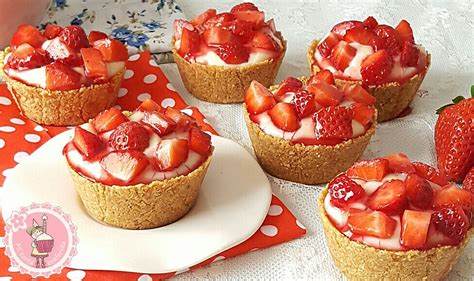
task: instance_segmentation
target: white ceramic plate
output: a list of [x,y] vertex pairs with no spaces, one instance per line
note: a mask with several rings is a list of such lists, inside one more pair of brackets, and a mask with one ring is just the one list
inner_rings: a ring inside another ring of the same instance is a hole
[[77,256],[73,259],[71,267],[81,269],[114,270],[147,273],[161,273],[172,272],[186,269],[244,241],[259,229],[268,211],[272,195],[270,185],[267,178],[255,160],[243,147],[232,141],[218,136],[213,136],[212,141],[215,148],[214,155],[196,204],[187,215],[175,223],[159,228],[148,230],[125,230],[98,223],[87,214],[73,186],[62,155],[62,148],[72,137],[72,129],[55,137],[46,143],[19,164],[11,173],[4,183],[4,190],[2,212],[4,219],[8,218],[12,211],[35,202],[41,203],[48,202],[54,206],[59,206],[72,217],[73,222],[77,227],[79,240]]

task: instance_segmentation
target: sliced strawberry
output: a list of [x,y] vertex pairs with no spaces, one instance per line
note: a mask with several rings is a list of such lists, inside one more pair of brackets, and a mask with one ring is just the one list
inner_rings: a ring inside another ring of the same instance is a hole
[[107,68],[102,55],[100,51],[94,48],[82,48],[80,52],[84,61],[85,73],[86,77],[96,82],[107,82],[109,77],[108,76]]
[[376,34],[369,30],[363,27],[356,27],[347,31],[344,37],[344,40],[349,43],[352,42],[356,42],[365,45],[373,46],[371,47],[376,51],[382,49],[383,45],[383,40],[376,35]]
[[217,14],[217,11],[214,9],[208,9],[199,15],[194,18],[191,22],[194,26],[201,25],[207,21],[209,19],[213,17]]
[[340,42],[336,44],[331,53],[331,59],[336,69],[343,71],[347,68],[354,57],[355,57],[357,50],[344,41],[340,41]]
[[12,49],[14,50],[19,46],[24,43],[26,43],[30,45],[34,48],[40,48],[45,40],[46,40],[42,33],[35,27],[30,25],[20,25],[14,34],[11,40],[10,44]]
[[250,114],[259,114],[272,108],[276,103],[276,102],[271,92],[264,86],[257,81],[253,80],[251,83],[245,94],[244,98],[247,109]]
[[240,39],[240,41],[244,44],[248,42],[253,38],[254,32],[252,28],[252,24],[249,22],[239,20],[235,20],[230,22],[224,23],[222,24],[222,28],[223,28],[230,31],[236,36]]
[[172,119],[177,125],[177,128],[183,128],[185,129],[194,126],[198,126],[196,120],[192,117],[178,110],[171,107],[167,107],[165,110],[165,115]]
[[184,163],[188,156],[189,151],[188,144],[188,140],[180,139],[165,139],[167,140],[162,140],[158,146],[156,154],[157,159],[159,166],[162,171],[168,171],[178,167],[183,163]]
[[293,96],[292,102],[294,106],[299,117],[299,118],[303,118],[312,114],[316,111],[316,106],[315,102],[314,95],[305,90],[301,89],[300,89],[295,92],[294,98]]
[[385,182],[369,197],[367,201],[367,205],[370,209],[374,210],[381,211],[389,215],[397,215],[402,213],[408,204],[405,183],[400,180],[390,180],[392,181]]
[[369,85],[376,85],[384,83],[384,79],[388,77],[392,69],[393,63],[393,59],[386,50],[379,50],[366,58],[361,65],[361,74],[363,82]]
[[119,40],[108,38],[98,40],[93,43],[94,48],[98,49],[101,53],[105,62],[126,61],[128,60],[128,50]]
[[404,66],[410,66],[412,67],[417,65],[419,57],[420,51],[416,46],[411,43],[407,41],[405,41],[402,46],[400,59],[400,63]]
[[91,31],[88,36],[88,40],[91,45],[95,44],[93,43],[99,40],[108,38],[108,35],[105,33],[98,31]]
[[216,15],[207,20],[203,25],[203,28],[206,29],[213,27],[221,27],[225,25],[227,23],[234,21],[236,18],[234,14],[228,12],[224,12]]
[[251,22],[253,26],[253,29],[256,30],[260,28],[264,25],[265,17],[263,12],[257,11],[236,11],[232,13],[235,15],[233,16],[239,20]]
[[325,81],[318,79],[314,79],[311,84],[307,85],[307,90],[315,95],[315,100],[321,105],[325,107],[330,106],[338,106],[341,101],[343,97],[343,93],[334,86],[325,82]]
[[351,108],[354,114],[353,119],[357,121],[363,125],[366,128],[372,123],[374,119],[375,111],[374,107],[358,103],[354,103]]
[[13,69],[26,68],[32,69],[40,67],[51,62],[50,58],[46,54],[42,49],[35,49],[30,45],[25,43],[18,46],[12,53],[8,60],[7,65]]
[[367,105],[374,105],[376,101],[375,97],[372,95],[365,89],[360,84],[356,83],[350,84],[352,83],[349,83],[343,86],[344,95],[349,99],[358,103],[361,103]]
[[389,161],[381,158],[370,160],[360,161],[354,164],[347,172],[347,174],[349,177],[362,179],[368,181],[382,181],[385,176],[389,173]]
[[75,25],[70,25],[72,26],[65,27],[58,36],[59,39],[70,47],[75,50],[80,50],[81,48],[85,48],[89,47],[89,42],[86,34],[82,27]]
[[472,167],[468,173],[463,181],[463,189],[469,191],[473,194],[474,194],[474,167]]
[[232,41],[219,46],[215,51],[216,54],[225,62],[229,64],[239,64],[247,62],[249,57],[249,53],[247,49],[240,42],[236,41]]
[[398,173],[415,173],[415,169],[409,158],[405,154],[401,153],[393,153],[395,154],[388,155],[382,158],[389,160],[389,168],[391,172]]
[[119,125],[114,131],[111,135],[109,141],[109,145],[116,150],[122,151],[127,150],[135,150],[144,151],[148,147],[149,143],[149,134],[147,130],[144,126],[139,123],[131,121],[129,121]]
[[363,27],[363,23],[359,21],[345,21],[340,23],[339,23],[332,28],[331,31],[332,32],[342,37],[344,37],[345,36],[347,31],[356,27]]
[[393,56],[397,55],[399,52],[400,46],[398,38],[398,34],[396,33],[395,29],[390,26],[386,25],[378,25],[373,31],[380,39],[381,37],[383,49],[387,50],[388,53]]
[[401,225],[401,232],[400,241],[401,245],[410,249],[416,249],[420,248],[424,246],[427,240],[429,228],[431,220],[431,213],[427,212],[410,210],[405,210],[402,217]]
[[[315,73],[315,77],[326,82],[327,83],[333,85],[335,85],[335,82],[333,74],[331,71],[325,69],[320,71],[316,74]],[[311,80],[312,76],[308,82],[308,84],[310,84],[315,80]]]
[[191,31],[195,30],[194,26],[188,21],[187,20],[179,19],[175,19],[173,23],[174,36],[175,40],[180,40],[182,36],[182,34],[183,28],[187,29]]
[[349,228],[354,234],[372,236],[384,239],[392,236],[395,230],[397,224],[395,220],[391,218],[382,212],[378,211],[371,211],[366,211],[350,213],[348,220],[348,224]]
[[240,11],[258,11],[258,9],[253,3],[247,2],[243,2],[245,3],[241,3],[234,6],[230,11],[232,13]]
[[73,138],[73,142],[78,151],[86,158],[90,158],[95,156],[104,148],[104,144],[99,137],[92,133],[78,126],[75,129],[75,133]]
[[45,29],[43,33],[44,37],[47,39],[52,39],[56,37],[60,34],[63,29],[63,28],[57,25],[52,24],[48,24]]
[[442,174],[435,168],[426,164],[419,162],[414,162],[412,163],[415,168],[416,172],[416,174],[440,186],[446,186],[448,182],[446,177],[443,172]]
[[147,112],[144,117],[142,121],[147,124],[151,126],[159,136],[163,136],[168,134],[175,130],[175,129],[177,125],[175,121],[169,117],[159,112],[154,111],[156,112]]
[[189,138],[189,145],[190,149],[200,154],[205,156],[209,155],[211,147],[211,136],[197,128],[193,127],[190,131]]
[[78,89],[81,85],[81,75],[73,70],[68,66],[60,62],[53,62],[53,63],[46,65],[46,88],[50,90],[60,90],[64,91],[67,90]]
[[138,110],[143,111],[156,111],[160,112],[162,111],[162,107],[157,103],[151,99],[146,99],[146,100],[142,102],[138,108]]
[[432,201],[432,205],[435,209],[439,209],[445,207],[453,206],[457,206],[466,209],[470,209],[473,205],[473,198],[472,194],[468,191],[463,189],[458,188],[455,184],[450,184],[434,192],[434,196]]
[[289,92],[295,92],[303,87],[303,83],[298,79],[293,77],[288,77],[280,84],[274,95],[274,96],[278,98]]
[[329,56],[331,53],[332,48],[340,41],[340,38],[336,33],[330,32],[328,36],[321,42],[319,43],[317,48],[323,57],[329,57]]
[[377,21],[374,17],[370,16],[366,18],[363,22],[364,23],[362,23],[365,28],[369,29],[373,29],[378,26],[378,22]]
[[94,126],[95,130],[99,133],[100,133],[112,130],[116,128],[121,124],[130,120],[119,110],[113,107],[109,109],[101,112],[93,119],[92,123]]
[[107,154],[100,160],[100,164],[102,168],[115,178],[119,180],[127,183],[131,181],[141,173],[149,163],[147,158],[142,152],[134,150],[130,150],[128,151],[113,151]]
[[334,205],[338,207],[343,207],[364,197],[365,191],[361,186],[351,179],[344,174],[340,174],[329,183],[328,188],[329,193],[330,197],[330,202]]
[[70,47],[63,42],[58,38],[53,38],[45,50],[46,53],[52,60],[61,62],[66,63],[70,65],[75,66],[81,65],[82,59],[78,56],[77,56],[75,51]]
[[228,43],[234,40],[235,40],[235,38],[232,32],[219,27],[212,27],[206,30],[205,30],[203,34],[202,35],[203,40],[205,41],[207,45],[220,45]]
[[180,55],[186,58],[199,50],[200,46],[200,42],[201,38],[198,31],[196,30],[192,30],[192,31],[186,28],[183,28],[182,31],[181,41],[179,51]]
[[463,210],[459,207],[452,206],[444,208],[432,214],[432,219],[433,223],[438,230],[450,238],[455,240],[459,242],[463,240],[466,235],[468,231],[470,226],[470,222],[467,216]]
[[399,44],[401,45],[405,42],[407,41],[413,44],[415,43],[413,33],[413,31],[410,25],[406,20],[402,20],[397,26],[395,29],[399,39]]
[[259,31],[255,32],[253,37],[252,40],[252,46],[256,48],[260,48],[269,50],[273,51],[277,51],[280,50],[280,47],[276,41],[269,35],[263,32]]
[[428,209],[431,205],[433,197],[433,190],[431,186],[427,180],[415,174],[409,174],[405,182],[407,195],[409,202],[416,207],[422,209]]
[[339,141],[345,140],[351,138],[353,134],[352,127],[352,118],[353,114],[352,110],[341,106],[330,106],[323,108],[314,114],[314,120],[316,124],[315,129],[315,134],[318,139],[335,139]]
[[297,130],[300,126],[299,122],[298,115],[293,105],[288,103],[281,102],[276,104],[273,108],[268,111],[268,113],[271,119],[276,126],[284,131],[292,132]]

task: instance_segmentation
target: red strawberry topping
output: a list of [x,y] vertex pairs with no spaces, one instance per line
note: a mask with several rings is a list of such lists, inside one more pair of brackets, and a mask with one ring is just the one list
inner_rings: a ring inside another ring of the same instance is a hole
[[431,220],[431,214],[428,212],[409,210],[405,210],[402,217],[402,227],[400,240],[400,244],[411,249],[416,249],[420,248],[424,246],[427,240],[429,228]]
[[96,156],[104,147],[104,145],[98,136],[80,127],[75,127],[75,133],[73,138],[73,142],[75,146],[82,155],[86,158],[90,158]]
[[353,114],[352,110],[341,106],[330,106],[320,110],[316,112],[313,118],[316,123],[315,129],[316,137],[320,139],[329,139],[346,140],[352,137],[353,133],[352,128],[352,118]]
[[347,206],[350,203],[358,200],[364,197],[365,193],[364,189],[358,184],[345,175],[341,174],[335,178],[329,183],[328,187],[330,198],[331,203],[336,206],[341,207]]
[[32,69],[43,66],[43,65],[48,64],[51,60],[46,56],[45,52],[41,49],[35,49],[30,45],[25,43],[18,46],[12,53],[8,60],[7,65],[13,69],[26,68]]
[[389,155],[388,155],[382,158],[389,160],[389,168],[391,172],[398,173],[415,173],[415,168],[406,155],[402,153],[397,153]]
[[13,50],[17,49],[16,48],[22,44],[26,43],[30,45],[34,48],[40,48],[45,40],[45,38],[41,32],[35,27],[30,25],[20,25],[14,34],[11,40],[10,44]]
[[295,92],[303,87],[303,83],[298,79],[293,77],[288,77],[280,84],[274,95],[277,99],[280,98],[289,92],[292,92],[297,93]]
[[466,210],[470,209],[473,205],[473,198],[472,194],[468,191],[460,188],[453,184],[449,184],[441,189],[440,189],[435,192],[433,197],[432,204],[435,209],[439,209],[445,207],[453,206],[458,206]]
[[209,19],[215,16],[216,16],[217,12],[215,9],[208,9],[201,14],[195,17],[191,22],[194,26],[201,25],[207,21]]
[[151,126],[150,127],[154,129],[156,133],[160,136],[162,136],[166,135],[174,130],[175,130],[176,126],[177,125],[175,121],[169,117],[159,112],[154,111],[156,112],[147,112],[144,117],[142,121],[147,124]]
[[351,46],[346,42],[344,41],[340,41],[340,42],[336,44],[331,53],[331,59],[335,67],[339,70],[343,71],[347,68],[354,57],[355,57],[356,53],[356,49]]
[[398,35],[394,28],[391,27],[387,25],[378,25],[378,26],[374,28],[373,32],[380,38],[382,39],[382,43],[383,49],[385,49],[389,54],[393,56],[397,55],[400,51],[400,46],[398,38]]
[[466,235],[470,225],[468,218],[465,213],[461,208],[457,207],[446,207],[432,214],[432,219],[433,223],[438,230],[450,238],[458,241],[462,241]]
[[249,53],[245,47],[240,43],[237,41],[232,41],[234,42],[229,42],[225,44],[218,47],[215,52],[223,61],[229,64],[240,64],[248,61],[249,56]]
[[388,174],[389,170],[389,160],[379,158],[377,159],[362,161],[356,163],[347,171],[347,175],[352,178],[357,178],[362,179],[368,181],[374,180],[376,181],[380,181]]
[[370,85],[374,85],[383,84],[385,79],[388,77],[392,69],[393,64],[393,60],[387,51],[382,49],[376,52],[369,56],[362,62],[361,67],[361,73],[362,79],[364,83]]
[[394,215],[401,214],[407,206],[407,196],[404,182],[400,180],[392,180],[382,184],[368,199],[367,202],[368,207],[373,210],[382,211],[386,214],[390,215]]
[[93,124],[96,131],[100,133],[112,130],[116,128],[121,124],[128,121],[128,118],[119,110],[114,107],[111,108],[100,113],[92,120],[92,124]]
[[366,18],[363,22],[363,26],[368,29],[373,29],[378,26],[378,22],[377,21],[374,17],[370,16]]
[[94,48],[82,48],[80,52],[84,61],[85,73],[86,77],[93,80],[95,82],[108,82],[108,75],[107,68],[102,55],[100,51]]
[[316,108],[315,102],[314,95],[305,90],[301,89],[300,89],[298,90],[297,90],[293,98],[292,102],[295,107],[297,113],[299,117],[299,118],[303,118],[315,112]]
[[325,106],[338,106],[341,101],[343,97],[343,93],[334,86],[318,78],[319,79],[313,79],[311,84],[307,85],[307,91],[314,94],[316,100],[320,105]]
[[167,140],[162,140],[158,146],[156,154],[159,166],[162,171],[168,171],[173,169],[181,165],[187,159],[189,151],[188,140],[180,139],[165,139]]
[[192,117],[176,109],[171,107],[167,107],[165,110],[165,115],[170,118],[177,124],[178,128],[182,128],[184,129],[188,128],[192,126],[198,126],[195,119]]
[[70,47],[77,51],[81,48],[85,48],[89,47],[89,42],[86,34],[82,27],[75,25],[70,25],[72,26],[65,27],[58,36],[60,40],[66,44]]
[[156,111],[160,112],[162,111],[162,107],[157,103],[151,99],[146,99],[146,100],[142,102],[138,108],[138,110],[145,111]]
[[48,24],[46,27],[44,32],[43,33],[44,37],[47,39],[52,39],[56,37],[60,34],[63,29],[64,28],[53,24]]
[[284,131],[292,132],[297,130],[300,126],[297,111],[296,113],[295,107],[291,104],[281,102],[276,104],[273,108],[268,111],[268,113],[273,122],[276,126]]
[[146,128],[142,125],[136,122],[129,121],[121,124],[115,130],[111,135],[109,141],[110,146],[116,150],[122,151],[127,150],[138,150],[143,151],[148,147],[149,143],[149,134]]
[[269,50],[273,51],[277,51],[280,50],[280,47],[276,41],[269,35],[263,32],[258,31],[254,33],[254,36],[252,40],[252,46],[256,48],[260,48]]
[[88,40],[91,45],[95,44],[93,43],[99,40],[108,38],[107,34],[104,33],[99,31],[91,31],[88,36]]
[[344,37],[345,36],[347,31],[357,27],[363,27],[363,23],[359,21],[344,21],[334,26],[330,31],[342,37]]
[[405,41],[409,42],[413,44],[415,43],[414,40],[413,31],[410,25],[406,20],[402,20],[397,26],[395,29],[398,36],[398,38],[401,46]]
[[405,41],[402,46],[401,56],[400,57],[400,61],[403,66],[409,66],[413,67],[417,65],[420,51],[419,50],[416,46],[411,43],[407,41]]
[[113,151],[107,154],[100,160],[100,164],[102,168],[106,171],[112,176],[117,179],[124,182],[130,182],[143,171],[148,164],[148,160],[145,155],[141,152],[136,150],[130,150],[128,151]]
[[182,31],[181,38],[181,42],[179,50],[180,55],[186,58],[190,55],[198,51],[200,47],[200,44],[201,38],[198,31],[194,29],[192,30],[186,29],[188,28],[183,28]]
[[70,46],[63,42],[58,38],[53,38],[49,44],[46,49],[46,53],[52,60],[60,62],[65,63],[72,66],[77,66],[82,65],[83,61]]
[[392,236],[395,230],[397,224],[395,220],[391,218],[382,212],[378,211],[363,211],[349,214],[348,223],[349,229],[355,234],[372,236],[384,239]]
[[46,65],[46,88],[50,90],[59,90],[64,91],[68,90],[77,89],[81,86],[81,75],[70,68],[66,65],[60,62],[53,62],[53,63]]
[[209,155],[209,154],[211,147],[211,136],[197,128],[191,128],[190,134],[189,137],[189,145],[190,149],[201,154],[202,155]]
[[115,39],[107,38],[105,39],[96,40],[93,44],[94,48],[98,49],[101,53],[105,62],[126,61],[128,60],[128,52],[126,47],[119,41]]
[[238,4],[233,7],[232,6],[231,13],[232,13],[240,11],[258,11],[258,9],[253,3],[247,2],[242,3]]
[[312,84],[313,79],[317,78],[324,81],[329,84],[334,85],[335,85],[335,82],[334,77],[331,71],[327,70],[321,70],[321,71],[317,73],[312,77],[310,79],[308,82],[308,84]]
[[371,45],[374,50],[375,51],[380,50],[383,46],[383,40],[377,36],[377,35],[363,27],[355,27],[355,28],[348,30],[345,35],[344,38],[345,41],[350,43],[351,42],[357,42],[364,45]]
[[319,43],[317,48],[323,57],[328,57],[331,53],[332,48],[339,42],[340,42],[340,40],[339,36],[335,33],[333,33],[331,32],[323,41]]
[[218,27],[212,27],[206,30],[205,30],[202,36],[207,45],[220,45],[228,43],[235,40],[233,33],[231,31]]
[[234,11],[232,14],[239,20],[246,21],[252,23],[253,29],[256,30],[260,28],[264,25],[265,17],[263,12],[257,11]]
[[416,174],[440,186],[446,186],[448,182],[446,177],[444,173],[440,172],[436,169],[433,167],[423,163],[419,162],[414,162],[412,163],[416,171]]
[[373,122],[375,113],[375,109],[371,106],[365,105],[358,103],[356,103],[351,106],[351,108],[354,114],[353,119],[357,121],[363,125],[366,129]]
[[427,180],[415,174],[409,174],[406,180],[406,189],[409,202],[416,207],[424,210],[430,208],[433,197],[433,190],[431,186]]
[[463,182],[463,189],[469,191],[474,194],[474,168],[473,166],[466,176]]
[[367,105],[374,105],[376,101],[375,97],[372,95],[365,89],[360,85],[356,83],[352,84],[348,84],[343,86],[344,95],[349,99],[358,103],[364,104]]
[[252,114],[259,114],[272,108],[276,103],[276,102],[271,92],[264,86],[255,80],[251,82],[251,83],[245,94],[244,98],[247,108],[248,112]]

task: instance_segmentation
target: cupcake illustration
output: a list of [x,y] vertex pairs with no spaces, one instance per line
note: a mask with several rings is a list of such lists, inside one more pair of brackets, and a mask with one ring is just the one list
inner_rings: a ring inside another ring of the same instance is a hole
[[35,258],[36,262],[35,267],[38,268],[46,268],[45,259],[49,254],[51,252],[54,245],[54,241],[53,237],[47,234],[47,223],[48,217],[44,214],[42,217],[42,225],[39,225],[33,218],[32,222],[32,226],[26,230],[27,232],[33,239],[31,246],[32,247],[31,256]]

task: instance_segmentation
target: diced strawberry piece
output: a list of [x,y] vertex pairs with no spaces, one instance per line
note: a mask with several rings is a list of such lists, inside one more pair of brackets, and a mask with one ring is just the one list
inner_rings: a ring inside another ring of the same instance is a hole
[[393,59],[386,50],[379,50],[366,58],[361,65],[361,74],[363,82],[367,84],[372,85],[382,84],[384,81],[384,79],[388,77],[392,69],[393,63]]
[[372,46],[375,52],[376,51],[382,49],[383,45],[383,40],[380,38],[374,33],[367,29],[363,27],[357,27],[347,31],[344,37],[344,40],[349,43],[352,42],[357,42],[361,44],[366,45]]
[[192,117],[178,110],[171,107],[167,107],[165,110],[165,115],[172,119],[177,125],[177,128],[188,128],[192,126],[198,126],[196,120]]
[[56,37],[60,34],[63,29],[63,28],[57,25],[52,24],[48,24],[45,29],[43,33],[44,37],[47,39],[52,39]]
[[240,39],[240,41],[244,44],[248,42],[253,38],[254,34],[254,32],[252,28],[252,23],[244,21],[239,20],[235,20],[230,22],[224,23],[222,24],[222,28],[223,28],[230,31],[236,36]]
[[81,86],[81,75],[73,70],[68,66],[60,62],[53,62],[53,63],[46,65],[46,88],[50,90],[60,90],[64,91],[68,90],[77,89]]
[[427,240],[429,228],[431,220],[431,213],[427,212],[410,210],[405,210],[402,217],[401,226],[401,232],[400,241],[401,245],[410,249],[416,249],[420,248],[424,246]]
[[355,57],[357,50],[344,41],[340,41],[340,42],[336,44],[332,50],[331,55],[331,60],[333,63],[336,69],[343,71],[347,68],[354,57]]
[[416,46],[411,43],[407,41],[405,41],[402,46],[401,54],[400,59],[400,63],[404,66],[410,66],[412,67],[417,65],[419,57],[420,51]]
[[182,32],[183,28],[187,29],[191,31],[195,30],[194,26],[188,21],[187,20],[179,19],[175,19],[173,23],[173,27],[175,40],[180,40],[182,36]]
[[147,124],[151,126],[156,132],[159,136],[163,136],[168,134],[175,130],[175,129],[177,125],[175,121],[169,117],[159,112],[154,111],[156,112],[150,112],[146,113],[142,121]]
[[250,114],[259,114],[272,108],[276,103],[276,102],[271,92],[267,88],[257,81],[253,80],[251,83],[245,94],[244,98],[247,109]]
[[185,58],[190,55],[198,51],[199,51],[201,38],[198,31],[196,30],[192,30],[192,31],[186,28],[183,28],[182,31],[181,41],[179,51],[180,55],[184,57]]
[[300,126],[299,122],[298,115],[293,105],[288,103],[280,102],[275,105],[272,109],[270,109],[268,113],[273,122],[276,126],[284,131],[292,132],[297,130]]
[[197,128],[193,127],[190,131],[189,138],[189,145],[190,149],[200,154],[205,156],[209,155],[211,147],[211,136]]
[[100,164],[102,168],[110,174],[114,178],[127,183],[131,181],[141,173],[145,169],[149,162],[146,156],[142,152],[134,150],[127,151],[113,151],[107,154],[100,160]]
[[67,45],[58,38],[53,38],[46,49],[46,53],[52,60],[61,62],[66,63],[72,66],[77,66],[82,65],[83,61],[70,46]]
[[78,126],[75,129],[74,137],[73,138],[73,142],[78,151],[86,158],[90,158],[96,156],[104,147],[104,145],[98,136]]
[[233,14],[238,20],[247,21],[252,23],[254,31],[260,28],[264,25],[265,17],[263,12],[257,11],[237,11],[233,12]]
[[351,109],[340,106],[329,106],[319,110],[319,111],[314,114],[314,120],[316,124],[315,129],[315,134],[318,139],[335,139],[339,141],[346,140],[352,137],[353,133],[352,128],[352,119],[353,113]]
[[188,144],[188,140],[180,139],[165,139],[167,140],[162,140],[158,146],[156,154],[159,166],[162,171],[168,171],[178,167],[183,163],[184,163],[188,156],[189,150]]
[[323,41],[319,43],[317,48],[323,57],[329,57],[330,54],[332,49],[340,40],[339,36],[335,33],[333,33],[331,32]]
[[18,46],[12,53],[8,60],[7,65],[13,69],[26,68],[32,69],[37,68],[49,63],[51,61],[44,51],[41,49],[35,49],[30,45],[25,43]]
[[221,27],[225,25],[225,24],[233,21],[237,19],[236,18],[234,14],[228,12],[224,12],[216,15],[213,17],[209,19],[203,24],[203,28],[206,29],[214,27]]
[[247,49],[241,43],[237,41],[232,41],[234,42],[229,42],[219,46],[215,51],[216,54],[225,62],[229,64],[239,64],[247,62],[249,57],[249,53]]
[[354,83],[352,84],[348,83],[343,87],[344,95],[349,99],[358,103],[361,103],[367,105],[374,105],[376,101],[375,97],[372,95],[358,83]]
[[473,194],[474,194],[474,167],[472,167],[468,173],[463,181],[463,189],[469,191]]
[[162,107],[157,103],[151,99],[146,99],[146,100],[142,102],[138,108],[138,110],[145,111],[156,111],[160,112],[162,111]]
[[298,79],[293,77],[288,77],[280,84],[274,95],[274,96],[278,98],[289,92],[295,92],[303,87],[303,83]]
[[248,2],[244,2],[236,5],[230,10],[231,12],[232,13],[240,11],[258,11],[258,8],[252,3]]
[[312,114],[316,111],[316,106],[315,102],[314,95],[305,90],[301,89],[300,89],[298,90],[297,90],[293,98],[292,102],[294,106],[299,117],[299,118],[303,118]]
[[347,174],[349,177],[362,179],[368,181],[382,181],[385,176],[389,173],[389,161],[381,158],[370,160],[360,161],[354,164],[347,172]]
[[280,50],[280,47],[276,41],[269,35],[263,32],[258,31],[254,33],[254,36],[252,40],[252,46],[256,48],[260,48],[269,50],[273,51],[277,51]]
[[455,240],[458,242],[462,241],[466,235],[469,229],[470,225],[469,219],[464,211],[459,207],[454,206],[444,208],[432,214],[432,221],[437,230],[438,230],[450,238]]
[[407,41],[413,44],[415,43],[413,33],[413,31],[410,25],[406,20],[402,20],[397,26],[395,29],[399,39],[399,44],[401,45],[406,41]]
[[397,55],[399,52],[400,46],[397,33],[396,33],[395,29],[390,26],[386,25],[380,25],[375,28],[374,28],[373,32],[382,40],[383,44],[382,43],[383,49],[387,50],[388,53],[393,56]]
[[441,173],[435,168],[426,164],[419,162],[412,162],[413,166],[415,167],[416,173],[418,175],[440,186],[446,186],[448,182],[446,177],[444,173]]
[[82,48],[80,52],[84,61],[85,73],[86,77],[96,82],[108,82],[108,75],[107,68],[102,55],[100,51],[94,48]]
[[75,50],[80,50],[81,48],[85,48],[89,47],[89,42],[86,34],[82,27],[75,25],[70,25],[72,26],[65,27],[58,36],[59,39],[70,47],[74,49]]
[[353,119],[357,121],[363,125],[366,129],[374,120],[375,111],[374,107],[358,103],[354,103],[351,108],[354,114]]
[[108,38],[98,40],[93,43],[94,48],[98,49],[101,53],[105,62],[126,61],[128,60],[128,50],[119,40]]
[[208,9],[199,15],[194,18],[191,22],[194,26],[201,25],[207,21],[209,19],[213,17],[217,14],[217,11],[214,9]]
[[318,79],[314,81],[306,87],[308,91],[314,94],[316,101],[321,105],[325,107],[330,106],[337,106],[343,98],[343,93],[334,86],[325,82],[325,81]]
[[[320,71],[316,74],[315,75],[316,78],[320,78],[319,79],[324,81],[329,84],[334,85],[335,85],[335,82],[333,74],[331,71],[325,69]],[[312,81],[310,77],[308,84],[311,84],[313,80]]]
[[432,201],[432,205],[435,209],[439,209],[444,207],[455,206],[460,207],[464,209],[470,209],[473,205],[473,198],[472,194],[468,191],[457,187],[453,184],[449,184],[441,189],[435,191],[434,196]]
[[382,158],[389,160],[389,168],[391,172],[398,173],[415,173],[415,169],[409,158],[405,154],[401,153],[397,153],[389,155],[388,155]]
[[363,22],[363,26],[368,29],[373,29],[378,26],[378,22],[377,21],[374,17],[370,16],[366,18]]
[[363,23],[359,21],[346,21],[339,23],[332,28],[331,31],[331,32],[335,33],[340,36],[343,37],[345,36],[347,31],[357,27],[363,27]]
[[119,110],[114,107],[113,107],[109,109],[101,112],[92,120],[92,123],[95,129],[98,133],[101,133],[112,130],[116,128],[121,124],[130,120]]
[[24,43],[26,43],[30,45],[34,48],[38,48],[42,46],[43,42],[46,40],[42,33],[35,27],[30,25],[20,25],[14,34],[11,40],[10,44],[12,49],[14,50],[19,46]]
[[91,31],[88,36],[88,40],[91,45],[95,44],[93,43],[95,42],[102,39],[107,39],[108,37],[109,36],[105,33],[98,31]]
[[428,209],[431,205],[433,197],[433,190],[431,186],[427,180],[415,174],[409,174],[405,182],[407,195],[409,202],[416,207],[422,209]]
[[131,121],[129,121],[119,125],[114,131],[111,135],[109,141],[110,146],[116,150],[122,151],[127,150],[135,150],[144,151],[149,145],[149,134],[147,130],[144,126],[139,123]]
[[348,220],[348,227],[354,234],[368,236],[372,236],[384,239],[392,236],[395,230],[397,224],[395,220],[391,218],[382,212],[378,211],[364,211],[358,212],[350,213]]
[[405,183],[400,180],[392,180],[382,184],[367,200],[367,205],[370,209],[375,210],[382,211],[389,215],[394,215],[401,214],[408,204]]
[[361,186],[351,179],[344,174],[340,174],[330,182],[328,186],[328,190],[330,197],[330,202],[334,205],[338,207],[343,207],[364,197],[365,191]]
[[211,45],[220,45],[228,43],[234,40],[235,40],[235,38],[232,32],[219,27],[212,27],[208,29],[203,32],[202,37],[206,43],[206,44]]

